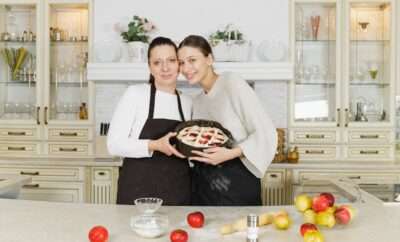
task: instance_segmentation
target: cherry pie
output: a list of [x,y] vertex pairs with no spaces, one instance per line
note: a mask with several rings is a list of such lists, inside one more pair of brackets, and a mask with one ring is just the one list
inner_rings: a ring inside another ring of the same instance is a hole
[[222,146],[229,139],[219,128],[213,127],[203,127],[196,125],[184,128],[178,133],[177,138],[182,142],[188,145],[201,148],[216,147]]

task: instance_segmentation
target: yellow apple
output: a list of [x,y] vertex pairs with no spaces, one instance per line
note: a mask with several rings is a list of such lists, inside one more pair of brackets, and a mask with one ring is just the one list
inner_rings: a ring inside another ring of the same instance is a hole
[[324,238],[321,232],[319,231],[307,231],[304,235],[304,242],[324,242]]
[[315,224],[316,222],[316,213],[311,209],[307,209],[303,214],[303,219],[304,223],[310,223]]
[[296,207],[298,211],[303,212],[308,209],[311,208],[312,204],[312,200],[309,196],[305,194],[302,194],[295,197],[295,207]]
[[291,223],[289,216],[282,214],[280,214],[275,216],[273,222],[276,228],[281,230],[285,230],[289,228]]
[[329,228],[332,228],[335,224],[336,222],[334,214],[330,213],[331,212],[323,211],[325,212],[321,212],[317,213],[316,218],[316,223],[319,225],[325,226]]
[[335,213],[336,209],[336,206],[330,206],[332,207],[328,207],[325,211],[326,212],[333,213],[331,214]]

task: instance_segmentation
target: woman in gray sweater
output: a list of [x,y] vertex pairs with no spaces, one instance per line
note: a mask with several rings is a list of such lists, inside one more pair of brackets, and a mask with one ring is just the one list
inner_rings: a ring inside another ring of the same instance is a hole
[[203,90],[193,101],[193,119],[206,119],[218,122],[232,133],[235,145],[230,149],[222,147],[209,148],[201,152],[193,150],[193,157],[189,158],[194,164],[192,171],[192,205],[224,205],[228,206],[243,205],[261,205],[261,187],[260,180],[264,175],[275,154],[277,143],[277,136],[275,128],[271,120],[264,110],[255,92],[241,77],[233,73],[223,73],[219,75],[214,71],[212,50],[207,40],[200,36],[192,35],[185,38],[179,45],[178,55],[180,63],[180,70],[190,84],[200,84]]

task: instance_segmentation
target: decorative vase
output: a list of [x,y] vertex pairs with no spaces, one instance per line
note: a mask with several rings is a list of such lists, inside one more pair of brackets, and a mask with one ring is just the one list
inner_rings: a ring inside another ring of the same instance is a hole
[[146,57],[147,52],[148,44],[140,41],[132,41],[134,42],[129,42],[127,43],[128,47],[128,54],[131,62],[145,62],[147,58]]

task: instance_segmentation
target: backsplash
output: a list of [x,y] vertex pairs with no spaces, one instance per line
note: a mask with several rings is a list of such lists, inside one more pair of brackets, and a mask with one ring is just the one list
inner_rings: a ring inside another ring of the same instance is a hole
[[[277,128],[287,128],[287,119],[288,113],[287,109],[288,105],[287,103],[288,99],[288,86],[286,82],[276,81],[272,81],[264,82],[260,81],[255,83],[255,90],[264,106]],[[125,83],[100,84],[99,82],[96,86],[96,134],[99,135],[101,122],[102,123],[110,122],[114,109],[123,93],[129,84]],[[199,92],[201,90],[196,87],[189,87],[184,84],[179,84],[178,89],[187,94],[192,95]]]

